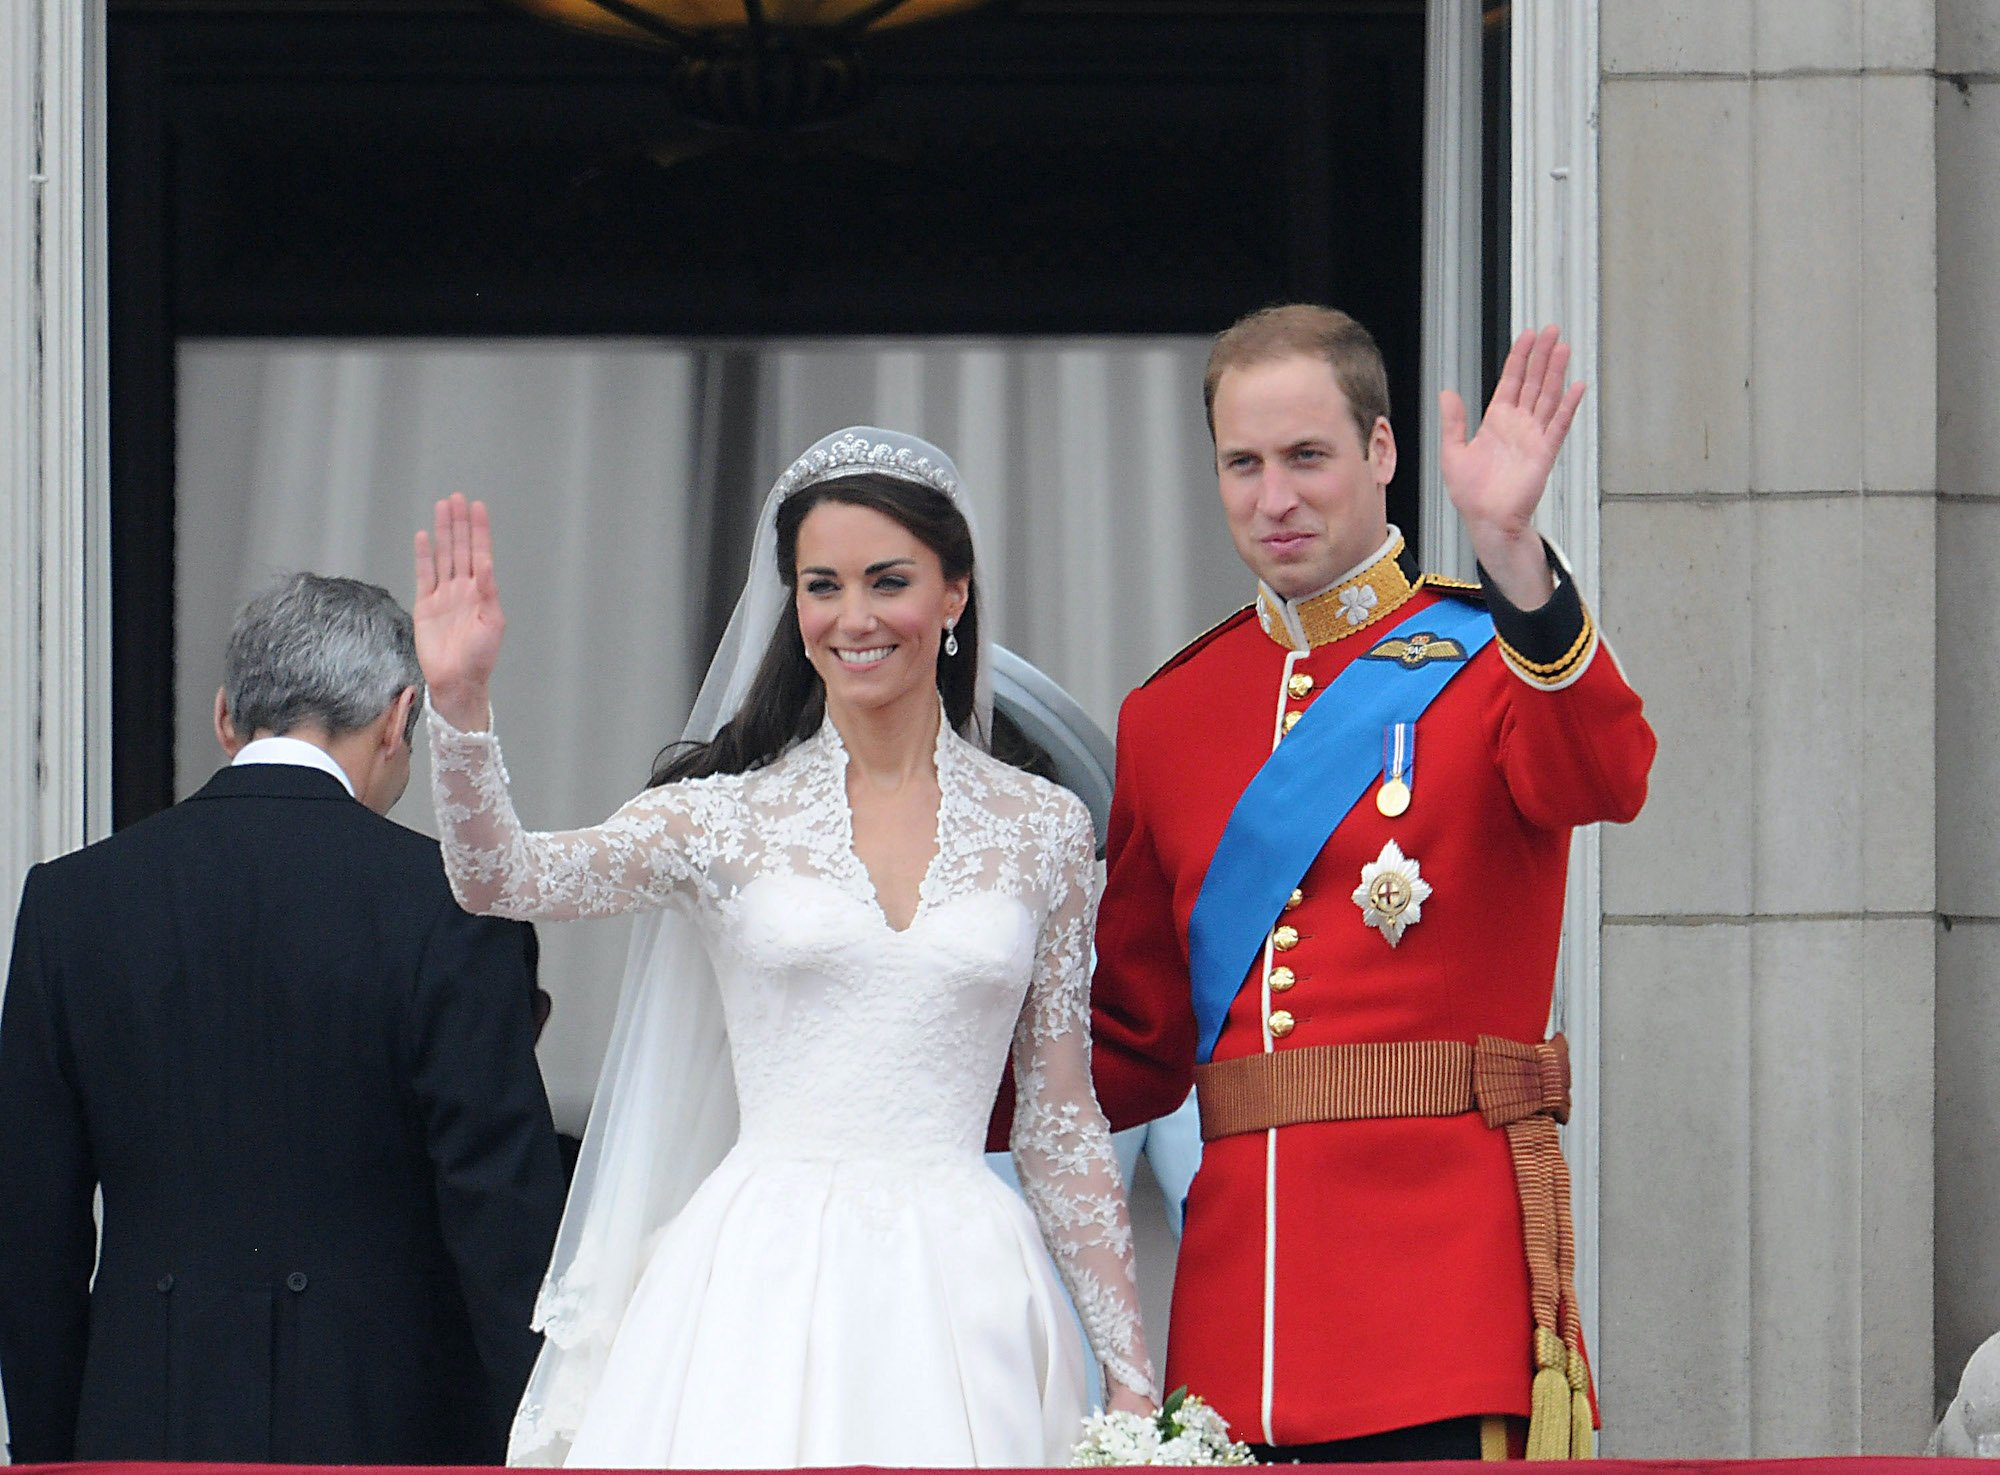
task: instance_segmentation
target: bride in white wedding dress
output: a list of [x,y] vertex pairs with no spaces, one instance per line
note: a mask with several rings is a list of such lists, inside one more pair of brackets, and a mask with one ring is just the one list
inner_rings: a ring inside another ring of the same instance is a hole
[[[486,693],[502,630],[486,509],[457,497],[438,504],[435,536],[417,535],[417,639],[430,693],[433,778],[448,874],[469,910],[541,921],[644,911],[572,1196],[536,1316],[548,1339],[515,1422],[510,1461],[620,1467],[1027,1466],[1063,1463],[1080,1430],[1084,1380],[1057,1272],[1081,1315],[1113,1407],[1150,1411],[1157,1394],[1139,1320],[1126,1203],[1090,1078],[1088,1004],[1095,840],[1081,801],[985,752],[991,717],[968,519],[952,462],[925,442],[862,426],[821,440],[780,478],[767,502],[749,580],[687,731],[648,789],[594,829],[529,834],[515,818]],[[1011,1144],[1033,1215],[981,1160],[986,1122],[1010,1053],[1018,1094]]]

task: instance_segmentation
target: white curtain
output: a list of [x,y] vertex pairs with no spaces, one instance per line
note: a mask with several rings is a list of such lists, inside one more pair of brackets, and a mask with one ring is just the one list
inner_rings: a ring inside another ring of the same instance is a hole
[[[599,820],[643,784],[656,750],[676,732],[744,572],[749,526],[769,484],[799,450],[840,425],[866,421],[916,432],[950,450],[968,482],[982,525],[980,587],[997,637],[1060,681],[1109,732],[1121,698],[1177,647],[1247,599],[1249,582],[1222,527],[1200,397],[1205,340],[888,340],[794,343],[439,343],[191,342],[180,350],[177,500],[177,761],[180,792],[196,789],[219,762],[209,715],[230,617],[248,593],[296,568],[367,578],[409,598],[411,537],[437,497],[459,489],[491,503],[509,631],[494,696],[519,806],[528,824],[560,828]],[[626,935],[622,924],[585,923],[544,927],[543,981],[557,1001],[540,1053],[560,1126],[580,1132],[607,1035]],[[421,765],[396,819],[432,831],[426,776]]]

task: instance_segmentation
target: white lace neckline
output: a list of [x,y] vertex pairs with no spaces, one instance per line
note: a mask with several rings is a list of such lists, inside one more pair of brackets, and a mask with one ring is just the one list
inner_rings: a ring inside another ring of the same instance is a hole
[[847,789],[848,749],[830,715],[823,718],[819,731],[799,751],[822,773],[830,791],[827,801],[836,826],[838,871],[847,887],[869,904],[878,920],[889,932],[901,935],[916,927],[937,900],[938,879],[946,862],[945,851],[957,791],[958,761],[969,744],[953,730],[940,700],[938,729],[933,748],[933,759],[940,795],[933,825],[933,847],[919,881],[916,904],[904,926],[894,925],[870,870],[856,847],[853,807]]

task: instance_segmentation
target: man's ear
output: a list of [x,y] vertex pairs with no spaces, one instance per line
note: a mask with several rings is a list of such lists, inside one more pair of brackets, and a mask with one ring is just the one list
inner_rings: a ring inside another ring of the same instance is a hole
[[392,754],[400,747],[406,747],[405,734],[408,729],[410,714],[417,699],[417,690],[415,686],[407,686],[398,693],[384,713],[385,725],[380,737],[380,746],[385,753]]
[[1370,432],[1367,449],[1377,483],[1385,489],[1393,478],[1397,463],[1397,451],[1393,432],[1386,417],[1378,416]]
[[219,686],[214,699],[213,718],[215,735],[226,756],[233,759],[245,744],[237,734],[234,721],[229,711],[225,689]]

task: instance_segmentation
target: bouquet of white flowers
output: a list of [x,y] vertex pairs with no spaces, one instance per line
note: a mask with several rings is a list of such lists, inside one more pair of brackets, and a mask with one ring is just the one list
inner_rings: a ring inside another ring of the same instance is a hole
[[1083,1437],[1072,1452],[1071,1467],[1139,1465],[1174,1466],[1242,1466],[1256,1463],[1246,1444],[1231,1440],[1227,1422],[1198,1396],[1190,1396],[1184,1386],[1170,1395],[1158,1414],[1150,1418],[1129,1412],[1099,1412],[1085,1418]]

